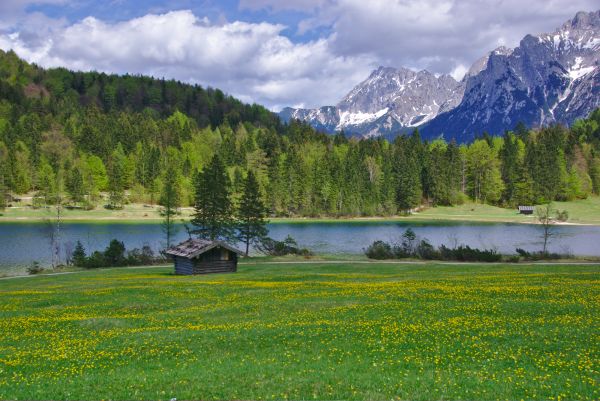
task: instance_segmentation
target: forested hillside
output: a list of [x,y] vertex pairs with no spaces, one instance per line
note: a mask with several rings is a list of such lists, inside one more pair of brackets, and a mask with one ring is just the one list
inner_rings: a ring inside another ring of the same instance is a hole
[[106,206],[118,208],[127,202],[159,203],[166,172],[175,175],[182,205],[192,205],[194,197],[194,177],[217,153],[225,163],[232,183],[234,201],[239,198],[243,179],[250,169],[256,174],[262,194],[273,216],[351,215],[388,215],[410,210],[422,204],[445,205],[460,203],[469,197],[478,201],[502,205],[528,204],[554,200],[583,198],[600,191],[600,110],[596,110],[588,120],[577,121],[570,129],[554,126],[533,132],[521,127],[503,137],[483,137],[468,145],[422,141],[417,133],[390,143],[383,139],[349,140],[341,134],[329,136],[295,120],[284,126],[275,115],[261,106],[244,104],[218,90],[152,78],[76,72],[60,69],[44,70],[20,60],[14,53],[0,52],[0,184],[0,203],[25,193],[34,194],[33,203],[36,207],[59,203],[88,208]]

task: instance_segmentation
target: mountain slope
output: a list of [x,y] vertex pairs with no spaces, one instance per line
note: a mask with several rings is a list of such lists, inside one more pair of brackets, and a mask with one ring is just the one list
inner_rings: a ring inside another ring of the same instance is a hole
[[369,77],[354,88],[335,106],[328,106],[317,109],[299,109],[285,108],[279,115],[285,122],[293,118],[307,121],[316,128],[328,132],[343,130],[351,134],[356,134],[367,137],[377,135],[391,134],[400,130],[421,125],[432,119],[441,112],[454,108],[460,101],[465,86],[448,75],[437,76],[425,70],[417,72],[403,68],[398,69],[379,67]]
[[585,117],[600,104],[600,11],[586,13],[582,11],[552,34],[526,35],[515,50],[501,47],[487,54],[475,62],[462,81],[458,82],[448,75],[436,76],[427,71],[416,72],[403,68],[397,69],[380,67],[336,105],[313,109],[285,109],[279,114],[284,122],[294,118],[308,122],[316,128],[326,132],[343,130],[348,134],[366,137],[382,135],[390,137],[419,127],[424,137],[440,137],[465,142],[484,132],[499,134],[521,122],[530,127],[538,127],[554,123],[571,124],[575,119]]
[[554,123],[571,124],[575,119],[584,117],[600,105],[599,87],[600,73],[599,65],[600,45],[600,11],[592,13],[579,13],[554,33],[535,36],[527,35],[513,51],[492,52],[488,58],[486,67],[477,74],[467,77],[464,97],[456,108],[440,115],[422,130],[423,135],[431,137],[441,135],[448,139],[455,139],[464,142],[485,131],[494,134],[499,134],[521,122],[530,127],[538,127]]

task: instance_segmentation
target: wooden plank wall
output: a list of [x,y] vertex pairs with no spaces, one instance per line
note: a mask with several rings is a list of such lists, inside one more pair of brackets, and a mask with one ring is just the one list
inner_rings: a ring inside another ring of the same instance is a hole
[[204,262],[191,260],[183,257],[174,257],[175,270],[175,274],[182,275],[203,274],[212,273],[233,272],[237,272],[237,260]]
[[237,271],[237,262],[232,260],[227,261],[222,261],[200,262],[196,263],[193,270],[194,274],[218,273],[225,272],[233,272]]
[[174,258],[175,270],[175,274],[186,275],[190,275],[194,273],[194,265],[192,260],[182,257],[176,257]]

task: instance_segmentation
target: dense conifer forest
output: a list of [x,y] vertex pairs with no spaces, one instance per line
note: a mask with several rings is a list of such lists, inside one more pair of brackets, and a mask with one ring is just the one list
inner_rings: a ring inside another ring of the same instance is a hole
[[390,215],[407,212],[422,205],[454,205],[469,199],[504,206],[583,198],[600,192],[600,109],[569,127],[553,126],[534,131],[520,125],[502,137],[483,136],[469,144],[446,143],[442,140],[423,141],[417,132],[390,142],[384,139],[356,140],[341,133],[331,136],[317,132],[306,124],[294,121],[284,126],[273,113],[261,106],[244,104],[219,90],[184,84],[176,81],[128,75],[121,76],[92,72],[73,72],[62,68],[45,70],[22,61],[12,52],[0,52],[0,206],[5,206],[15,195],[32,194],[35,208],[59,203],[84,208],[102,207],[119,208],[127,202],[159,203],[166,183],[177,190],[178,205],[194,205],[196,175],[217,155],[224,164],[231,184],[233,203],[239,202],[248,172],[252,171],[271,216],[339,216]]

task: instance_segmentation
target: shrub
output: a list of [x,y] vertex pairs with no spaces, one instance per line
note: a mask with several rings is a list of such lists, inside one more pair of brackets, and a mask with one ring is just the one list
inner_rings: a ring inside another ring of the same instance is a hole
[[406,258],[415,256],[416,251],[415,248],[415,244],[417,237],[413,230],[411,228],[407,228],[401,238],[401,242],[400,245],[394,247],[393,251],[395,258]]
[[416,255],[422,259],[430,260],[435,259],[439,259],[439,252],[437,252],[433,246],[429,243],[427,239],[423,239],[418,243],[416,250]]
[[75,266],[88,268],[111,267],[142,265],[150,265],[165,259],[162,257],[157,257],[150,246],[146,244],[140,249],[135,248],[127,252],[123,243],[113,238],[104,252],[96,251],[92,253],[89,257],[86,257],[85,250],[79,240],[75,248],[71,254],[71,259]]
[[116,266],[122,266],[126,265],[125,250],[126,250],[123,242],[113,239],[108,246],[105,251],[103,256],[107,265],[115,267]]
[[256,246],[258,251],[270,256],[300,255],[307,257],[312,256],[312,252],[305,248],[299,248],[297,242],[289,235],[282,241],[278,241],[268,237],[263,237]]
[[149,245],[144,245],[141,249],[135,248],[127,252],[127,256],[126,261],[127,265],[131,266],[140,265],[148,265],[152,264],[157,261],[153,251]]
[[86,257],[85,267],[88,268],[96,268],[105,267],[107,264],[103,253],[98,251],[94,251],[87,259]]
[[412,229],[407,229],[402,238],[401,244],[393,247],[389,244],[383,241],[375,241],[369,247],[365,249],[365,253],[368,258],[375,259],[385,259],[415,257],[427,260],[445,260],[468,261],[495,262],[500,261],[503,257],[496,250],[490,249],[481,250],[463,245],[453,248],[449,248],[443,245],[436,249],[427,239],[422,239],[415,245],[417,238]]
[[568,220],[569,216],[568,212],[567,210],[557,211],[557,220],[561,222],[565,222]]
[[370,245],[365,251],[365,253],[368,258],[381,260],[384,259],[390,259],[394,258],[394,253],[391,246],[387,243],[383,241],[376,241]]
[[27,270],[30,275],[33,275],[41,273],[44,269],[45,268],[41,267],[40,263],[36,261],[33,261],[29,267],[28,266]]
[[86,264],[86,255],[85,250],[83,246],[80,241],[77,241],[75,248],[72,253],[71,255],[71,259],[74,266],[80,267],[84,267]]
[[555,260],[559,259],[572,257],[572,255],[566,254],[551,253],[547,252],[546,253],[542,252],[535,252],[531,253],[524,250],[520,248],[517,248],[516,251],[520,256],[527,260],[533,261],[542,260]]
[[446,260],[469,261],[496,262],[501,260],[501,255],[494,250],[481,250],[462,245],[452,249],[448,248],[442,244],[440,247],[440,255],[441,259]]

